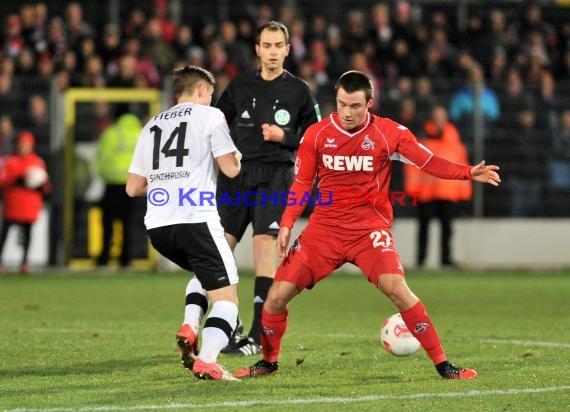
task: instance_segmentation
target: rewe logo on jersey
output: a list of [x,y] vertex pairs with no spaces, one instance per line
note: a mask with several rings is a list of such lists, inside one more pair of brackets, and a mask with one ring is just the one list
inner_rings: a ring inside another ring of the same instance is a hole
[[331,155],[323,154],[322,157],[323,164],[325,168],[337,171],[373,171],[373,156],[341,156],[337,155],[333,156]]

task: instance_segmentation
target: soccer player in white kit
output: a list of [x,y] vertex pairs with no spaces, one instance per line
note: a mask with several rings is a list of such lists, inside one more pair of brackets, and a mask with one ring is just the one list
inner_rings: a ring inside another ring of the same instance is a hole
[[[184,366],[190,369],[198,379],[238,380],[216,362],[219,353],[227,344],[236,326],[238,310],[237,301],[238,274],[234,257],[226,240],[215,203],[216,184],[219,170],[230,178],[238,176],[241,166],[241,154],[234,145],[224,116],[220,110],[210,106],[215,80],[211,72],[195,66],[184,66],[173,71],[173,93],[177,101],[176,105],[150,119],[141,132],[129,170],[125,191],[131,196],[147,196],[145,223],[152,245],[163,255],[184,269],[196,273],[187,286],[194,291],[199,284],[200,293],[187,293],[184,322],[176,337]],[[209,306],[205,293],[213,305],[202,331],[202,344],[198,355],[196,346],[201,319]]]

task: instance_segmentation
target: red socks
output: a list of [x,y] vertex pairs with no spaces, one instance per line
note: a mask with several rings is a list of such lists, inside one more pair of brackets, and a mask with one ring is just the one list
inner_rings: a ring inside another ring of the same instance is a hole
[[278,314],[270,314],[263,309],[262,314],[261,327],[262,325],[261,336],[261,342],[263,357],[264,360],[268,362],[277,362],[278,360],[281,346],[281,341],[287,327],[288,310]]
[[441,345],[440,340],[434,326],[421,301],[418,301],[414,306],[409,309],[400,312],[401,315],[408,328],[413,335],[420,343],[434,364],[437,364],[446,360],[445,354]]

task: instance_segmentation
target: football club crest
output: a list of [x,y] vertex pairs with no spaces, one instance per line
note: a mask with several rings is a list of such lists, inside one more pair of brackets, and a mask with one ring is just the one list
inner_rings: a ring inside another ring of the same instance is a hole
[[374,148],[374,142],[370,139],[368,135],[366,135],[362,143],[361,148],[364,150],[369,150]]
[[281,126],[283,126],[289,123],[291,118],[290,114],[287,110],[283,109],[280,109],[275,112],[274,119],[277,124]]

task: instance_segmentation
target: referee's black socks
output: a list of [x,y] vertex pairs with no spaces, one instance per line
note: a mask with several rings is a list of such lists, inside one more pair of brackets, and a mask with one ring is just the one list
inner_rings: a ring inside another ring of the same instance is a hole
[[256,276],[255,281],[253,305],[254,303],[254,314],[252,323],[250,331],[248,335],[250,337],[257,343],[260,344],[261,324],[261,316],[262,308],[268,294],[268,292],[273,282],[272,278],[265,276]]

